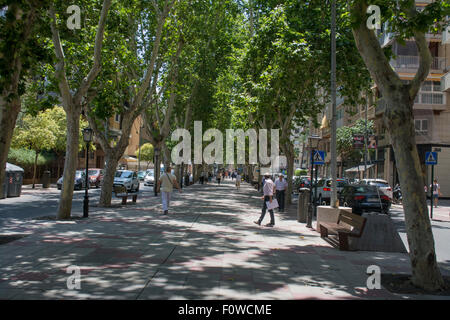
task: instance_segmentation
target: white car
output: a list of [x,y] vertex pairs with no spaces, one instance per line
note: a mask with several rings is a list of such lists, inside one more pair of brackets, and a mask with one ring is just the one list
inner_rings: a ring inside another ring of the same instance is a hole
[[144,185],[147,186],[153,186],[155,182],[154,171],[148,170],[144,179]]
[[139,189],[140,183],[136,172],[127,170],[117,170],[115,174],[114,181],[113,185],[125,186],[128,192],[129,191],[133,192],[135,191],[139,191]]
[[358,183],[362,184],[374,186],[377,186],[382,193],[389,197],[390,198],[392,202],[393,196],[393,191],[391,187],[387,181],[382,179],[363,179]]

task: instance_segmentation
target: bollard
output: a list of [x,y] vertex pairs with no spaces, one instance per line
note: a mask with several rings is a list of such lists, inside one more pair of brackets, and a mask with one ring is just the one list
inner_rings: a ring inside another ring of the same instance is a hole
[[307,188],[301,188],[299,192],[298,204],[297,211],[297,218],[298,222],[302,223],[306,223],[307,222],[308,208],[309,204],[310,190]]

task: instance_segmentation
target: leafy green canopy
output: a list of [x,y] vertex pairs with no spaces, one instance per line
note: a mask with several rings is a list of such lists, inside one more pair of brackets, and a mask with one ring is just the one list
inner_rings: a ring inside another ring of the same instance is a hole
[[[341,161],[349,161],[359,163],[364,153],[364,149],[355,149],[353,146],[354,141],[353,137],[356,135],[366,135],[366,122],[362,119],[358,119],[354,125],[350,126],[344,126],[337,129],[337,134],[336,138],[337,144],[337,152],[341,157]],[[370,135],[374,133],[374,125],[373,121],[367,121],[367,134]]]

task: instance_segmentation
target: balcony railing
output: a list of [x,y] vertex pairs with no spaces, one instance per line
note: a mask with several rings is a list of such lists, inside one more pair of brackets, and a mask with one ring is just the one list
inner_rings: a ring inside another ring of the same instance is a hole
[[[391,61],[391,65],[395,68],[408,69],[415,69],[419,68],[419,56],[407,56],[399,55],[396,59]],[[432,59],[431,69],[434,70],[444,70],[446,67],[446,61],[445,57],[433,57]]]
[[444,93],[440,92],[418,92],[420,93],[416,96],[415,103],[425,105],[425,104],[430,105],[445,105],[446,101]]
[[[428,92],[420,91],[417,95],[415,101],[414,108],[417,109],[441,110],[441,111],[446,109],[446,95],[442,92]],[[386,108],[386,102],[382,97],[377,102],[375,110],[375,116],[381,116],[385,112]]]

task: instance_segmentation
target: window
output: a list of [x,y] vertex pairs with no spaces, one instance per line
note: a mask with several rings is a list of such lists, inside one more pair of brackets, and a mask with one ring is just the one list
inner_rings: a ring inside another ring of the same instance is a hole
[[121,118],[120,114],[115,114],[115,122],[120,123],[120,116]]
[[415,122],[415,129],[416,133],[423,134],[427,134],[428,132],[428,120],[426,119],[416,119]]

